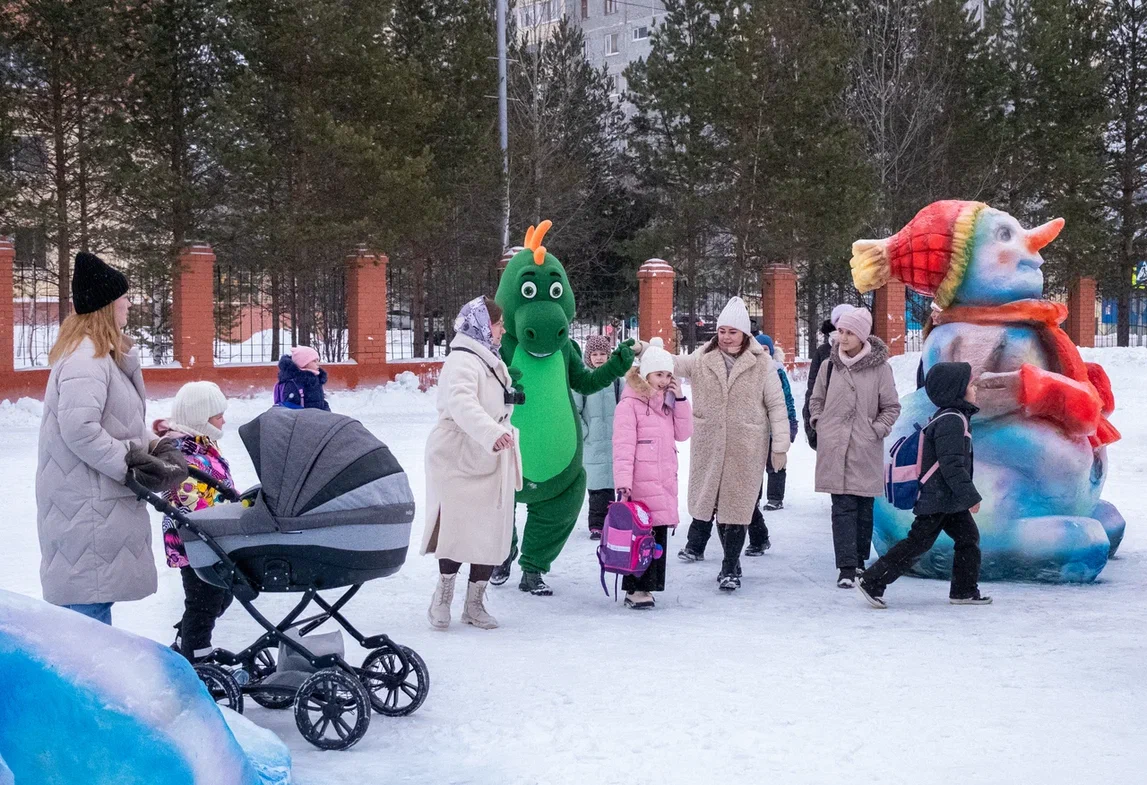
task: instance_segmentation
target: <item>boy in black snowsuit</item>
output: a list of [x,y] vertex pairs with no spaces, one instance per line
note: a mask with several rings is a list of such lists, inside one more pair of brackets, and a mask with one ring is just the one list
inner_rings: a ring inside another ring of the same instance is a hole
[[932,547],[941,532],[947,533],[955,543],[949,602],[960,605],[991,604],[991,598],[980,594],[978,585],[981,558],[978,529],[971,513],[979,511],[981,498],[973,483],[973,454],[970,421],[978,409],[975,405],[975,387],[971,383],[971,366],[964,362],[941,362],[928,371],[924,385],[928,397],[939,409],[924,430],[921,447],[922,455],[920,493],[913,510],[916,516],[908,535],[862,574],[858,587],[869,603],[878,609],[887,607],[882,598],[885,588],[905,572]]

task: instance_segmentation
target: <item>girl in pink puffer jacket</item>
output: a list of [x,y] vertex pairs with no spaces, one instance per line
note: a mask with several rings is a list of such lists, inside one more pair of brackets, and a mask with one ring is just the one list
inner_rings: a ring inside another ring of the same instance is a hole
[[[622,499],[644,502],[651,512],[656,542],[667,552],[668,529],[679,524],[677,442],[687,440],[692,434],[692,413],[690,403],[683,395],[679,381],[672,375],[673,359],[656,337],[642,355],[639,367],[632,368],[626,376],[627,384],[614,415],[613,448],[614,485]],[[643,575],[624,577],[625,606],[636,609],[652,609],[655,603],[651,592],[664,590],[666,558],[654,559]]]

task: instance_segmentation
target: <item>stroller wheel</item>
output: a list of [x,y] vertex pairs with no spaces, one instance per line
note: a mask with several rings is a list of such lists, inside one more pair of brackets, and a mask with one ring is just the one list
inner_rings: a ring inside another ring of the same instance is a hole
[[269,644],[256,650],[243,664],[248,671],[251,679],[248,693],[257,704],[265,708],[275,710],[286,709],[294,703],[295,698],[294,694],[283,690],[270,690],[262,691],[255,689],[260,682],[275,673],[277,647]]
[[228,671],[217,665],[209,663],[200,663],[193,666],[197,675],[204,684],[212,698],[215,702],[241,714],[243,710],[243,694],[238,684],[234,678]]
[[381,714],[393,717],[407,716],[415,712],[427,698],[430,685],[428,669],[421,657],[411,649],[404,646],[400,647],[409,662],[409,668],[404,670],[402,662],[396,651],[391,646],[384,646],[370,653],[364,661],[360,674],[361,681],[369,694],[372,707]]
[[295,718],[298,729],[305,739],[318,748],[328,750],[342,750],[351,747],[365,735],[371,718],[371,711],[367,693],[358,680],[341,670],[329,667],[310,676],[299,689],[295,701]]

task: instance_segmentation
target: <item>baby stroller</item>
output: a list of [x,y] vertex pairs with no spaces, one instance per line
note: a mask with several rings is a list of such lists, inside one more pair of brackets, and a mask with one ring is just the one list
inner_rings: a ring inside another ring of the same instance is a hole
[[[142,486],[129,474],[127,485],[138,497],[175,520],[191,566],[202,580],[232,590],[236,599],[267,632],[239,653],[218,649],[194,667],[216,701],[242,713],[245,694],[266,708],[281,709],[293,706],[297,728],[308,741],[322,749],[348,749],[365,735],[373,710],[388,716],[406,716],[420,708],[430,688],[426,664],[413,650],[397,644],[384,634],[365,637],[341,613],[365,582],[395,574],[405,561],[415,506],[406,476],[388,448],[352,418],[314,409],[293,410],[276,407],[238,429],[261,483],[240,496],[229,490],[229,503],[186,514]],[[276,625],[253,605],[261,592],[302,592],[301,601]],[[369,652],[359,668],[343,659],[341,633],[308,635],[330,620],[338,624]],[[321,596],[320,590],[347,589],[333,604]],[[193,471],[197,480],[214,484],[208,476]],[[312,603],[320,612],[302,617]]]

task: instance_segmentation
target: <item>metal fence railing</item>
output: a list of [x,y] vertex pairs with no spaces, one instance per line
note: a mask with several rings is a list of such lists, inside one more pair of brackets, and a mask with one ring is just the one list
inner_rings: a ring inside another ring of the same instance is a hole
[[715,336],[717,318],[732,296],[739,296],[744,300],[754,329],[759,329],[762,315],[760,269],[759,264],[739,268],[734,264],[708,262],[692,272],[679,270],[674,283],[674,319],[678,346],[689,353]]
[[173,360],[172,283],[170,268],[156,265],[136,265],[128,272],[130,305],[128,320],[128,332],[135,338],[142,364],[156,366],[170,364]]
[[13,269],[14,290],[13,294],[14,362],[16,368],[47,367],[50,350],[58,334],[59,320],[58,278],[55,268],[35,259],[22,259],[18,257]]
[[[16,368],[47,367],[50,350],[58,337],[60,324],[59,277],[57,262],[41,257],[17,258],[13,268],[13,336],[14,364]],[[128,332],[135,340],[141,363],[145,366],[163,365],[172,362],[171,286],[170,275],[144,265],[133,265],[127,271],[130,286],[128,294],[131,304],[128,317]]]
[[[1114,298],[1098,298],[1096,305],[1096,328],[1095,347],[1114,347],[1118,345],[1118,301]],[[1128,345],[1132,347],[1147,347],[1147,290],[1134,290],[1130,299],[1129,320],[1129,336]]]
[[443,358],[454,335],[453,322],[463,304],[480,295],[494,296],[497,282],[493,260],[488,264],[452,259],[431,261],[398,257],[391,257],[387,270],[388,313],[387,318],[387,360],[395,361]]
[[214,348],[215,361],[217,365],[275,362],[293,346],[308,345],[316,349],[324,362],[339,362],[347,359],[346,272],[343,264],[314,268],[305,272],[251,270],[238,265],[217,264],[215,269],[214,300],[215,333]]

